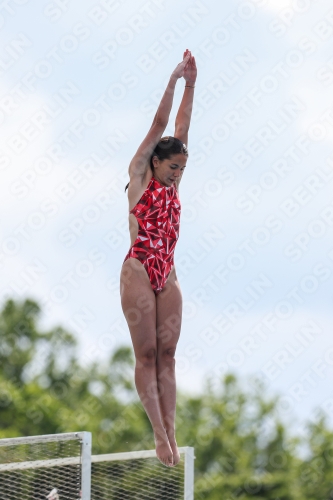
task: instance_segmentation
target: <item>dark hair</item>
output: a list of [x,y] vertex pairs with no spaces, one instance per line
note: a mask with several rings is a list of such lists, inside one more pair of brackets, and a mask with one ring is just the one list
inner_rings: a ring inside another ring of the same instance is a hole
[[[183,154],[188,157],[188,150],[185,144],[177,138],[170,136],[165,136],[167,137],[162,137],[155,147],[150,160],[150,168],[154,173],[153,158],[156,155],[161,162],[166,159],[170,159],[171,156],[178,154]],[[129,185],[129,182],[125,188],[125,192]]]

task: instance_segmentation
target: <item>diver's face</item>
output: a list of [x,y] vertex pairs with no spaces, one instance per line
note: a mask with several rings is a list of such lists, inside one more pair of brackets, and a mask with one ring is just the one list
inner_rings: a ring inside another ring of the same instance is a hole
[[154,173],[155,178],[162,184],[166,186],[171,186],[173,183],[181,178],[187,163],[187,156],[181,153],[172,155],[169,159],[159,160],[157,156],[153,157]]

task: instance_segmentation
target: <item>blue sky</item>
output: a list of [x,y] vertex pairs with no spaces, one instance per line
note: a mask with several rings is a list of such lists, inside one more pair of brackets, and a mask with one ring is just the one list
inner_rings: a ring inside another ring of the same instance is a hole
[[[151,123],[168,78],[188,47],[197,58],[198,76],[189,142],[189,162],[181,184],[182,222],[175,260],[184,300],[184,317],[177,355],[178,386],[191,393],[200,390],[206,375],[215,380],[230,369],[246,379],[253,374],[264,377],[269,394],[281,394],[285,400],[280,413],[285,418],[312,418],[318,408],[329,410],[333,396],[329,381],[333,371],[332,308],[333,250],[332,242],[333,122],[333,61],[332,57],[333,15],[329,0],[312,2],[254,1],[124,1],[27,3],[11,1],[0,13],[3,44],[0,52],[1,200],[0,264],[2,268],[1,299],[32,297],[44,304],[43,326],[48,327],[60,323],[79,337],[82,360],[103,359],[118,345],[131,343],[121,309],[118,284],[121,265],[129,247],[127,197],[122,190],[128,181],[127,166]],[[166,136],[171,134],[184,83],[179,80]]]

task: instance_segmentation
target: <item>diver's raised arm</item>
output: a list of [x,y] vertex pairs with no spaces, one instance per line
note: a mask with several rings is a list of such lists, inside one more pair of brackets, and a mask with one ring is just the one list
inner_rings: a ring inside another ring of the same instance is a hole
[[175,129],[174,136],[182,141],[188,147],[188,133],[190,125],[193,104],[194,90],[197,74],[196,62],[190,51],[186,50],[184,53],[184,60],[189,54],[190,56],[185,67],[183,76],[185,80],[185,85],[183,97],[179,107],[175,122]]
[[144,176],[149,166],[149,162],[154,149],[161,138],[168,123],[173,101],[175,87],[178,79],[185,75],[184,74],[185,68],[190,58],[190,53],[180,62],[172,73],[150,128],[146,136],[140,145],[129,165],[129,173],[130,177],[135,176]]

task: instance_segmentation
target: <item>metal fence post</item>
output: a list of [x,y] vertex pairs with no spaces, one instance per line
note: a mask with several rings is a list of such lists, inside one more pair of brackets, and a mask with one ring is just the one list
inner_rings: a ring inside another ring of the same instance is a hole
[[91,448],[92,440],[90,432],[82,432],[82,439],[81,443],[82,449],[81,458],[82,462],[81,469],[81,500],[90,500],[91,496]]
[[185,462],[184,466],[185,470],[184,481],[184,500],[193,500],[194,498],[194,447],[185,447]]

